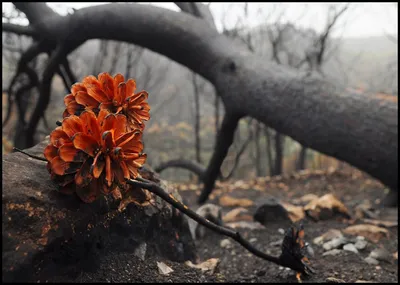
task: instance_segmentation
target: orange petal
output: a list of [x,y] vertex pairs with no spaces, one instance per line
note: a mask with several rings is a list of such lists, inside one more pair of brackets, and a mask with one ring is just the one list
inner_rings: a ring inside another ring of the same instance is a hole
[[114,134],[114,129],[107,131],[102,134],[102,146],[107,149],[113,149],[115,147]]
[[129,170],[127,166],[124,161],[120,161],[119,163],[123,173],[123,177],[126,179],[129,179],[130,177]]
[[98,121],[95,114],[93,112],[89,111],[84,111],[80,116],[83,128],[83,133],[92,136],[96,141],[100,141],[100,127]]
[[55,157],[58,155],[58,148],[56,148],[53,144],[49,144],[44,150],[44,155],[47,160],[50,161]]
[[82,165],[78,172],[76,173],[75,178],[75,182],[78,187],[84,187],[86,186],[92,181],[93,177],[90,172],[90,168],[93,160],[90,158],[88,158]]
[[129,98],[129,104],[138,105],[144,101],[148,99],[148,92],[143,90],[136,94],[132,94],[130,97],[126,97]]
[[62,129],[62,127],[57,127],[50,135],[50,142],[51,142],[53,146],[57,147],[57,148],[66,143],[71,143],[71,141],[69,137]]
[[71,90],[72,94],[76,95],[78,92],[82,91],[86,92],[86,89],[82,83],[76,83],[72,85]]
[[111,112],[112,110],[113,112],[113,103],[111,102],[104,102],[100,104],[99,107],[101,109],[105,109]]
[[121,114],[117,114],[116,117],[115,125],[115,138],[118,139],[119,137],[127,132],[127,120],[126,116]]
[[75,101],[71,101],[67,106],[66,108],[67,112],[71,115],[78,115],[84,110],[84,106],[79,104]]
[[145,162],[147,158],[147,154],[143,153],[142,153],[139,158],[135,159],[134,158],[134,163],[140,167],[143,165],[144,165]]
[[99,125],[102,126],[104,121],[104,118],[109,114],[111,113],[106,109],[101,109],[98,115],[97,120]]
[[65,133],[70,137],[71,137],[77,133],[82,132],[83,130],[83,129],[80,118],[74,115],[73,115],[63,119],[62,124],[62,128]]
[[99,104],[99,102],[88,94],[88,93],[83,91],[79,91],[75,96],[75,98],[76,102],[84,106],[94,108],[98,108]]
[[104,73],[99,74],[98,78],[101,84],[102,88],[102,89],[106,94],[108,98],[108,99],[113,100],[114,98],[114,81],[112,77],[111,77],[109,73],[104,72]]
[[118,138],[117,137],[116,144],[119,147],[125,146],[124,145],[132,140],[133,140],[136,142],[140,141],[142,136],[142,133],[138,130],[133,130],[129,132],[124,134]]
[[100,151],[96,156],[91,167],[90,171],[94,177],[95,179],[99,178],[102,173],[103,170],[105,166],[105,162],[103,158],[104,157],[100,157],[101,153]]
[[121,192],[117,186],[111,193],[114,199],[116,200],[120,200],[122,199],[122,195]]
[[143,122],[141,118],[137,113],[136,111],[131,112],[133,111],[128,110],[128,113],[127,114],[133,123],[138,125],[141,126],[143,125]]
[[111,187],[114,177],[114,174],[111,168],[111,160],[110,156],[107,155],[106,158],[106,179],[108,187]]
[[58,151],[58,154],[63,161],[68,162],[84,162],[87,157],[87,155],[83,152],[80,150],[76,149],[73,145],[69,144],[65,144],[61,146]]
[[[126,183],[125,180],[124,176],[124,172],[122,168],[120,163],[113,162],[112,165],[112,171],[114,172],[114,176],[117,181],[119,185],[124,185]],[[129,169],[128,171],[128,179],[129,177]]]
[[78,133],[72,138],[75,148],[79,149],[91,156],[94,157],[100,146],[96,140],[91,136],[87,135],[83,133]]
[[126,96],[125,97],[126,89],[124,81],[124,77],[121,74],[117,74],[114,78],[114,98],[119,105],[125,100]]
[[93,76],[88,76],[83,79],[83,83],[87,90],[87,93],[92,97],[99,102],[107,102],[109,101],[108,97],[103,91],[101,88],[101,85],[99,81]]
[[65,106],[68,106],[69,103],[75,101],[74,95],[70,94],[66,95],[64,98],[64,102]]
[[136,178],[138,175],[138,167],[133,163],[134,162],[129,160],[125,162],[127,163],[126,164],[130,173],[130,175],[132,178]]
[[109,130],[114,129],[116,120],[116,118],[114,114],[110,113],[103,119],[103,122],[101,131],[104,132]]
[[68,117],[70,115],[67,109],[65,109],[62,116],[64,118]]
[[129,79],[126,83],[126,98],[127,98],[131,97],[134,93],[136,89],[136,84],[135,80],[131,79]]
[[77,172],[81,165],[81,163],[66,162],[61,159],[61,158],[57,156],[51,160],[51,171],[58,175],[64,175],[73,173]]
[[[123,150],[124,154],[131,153],[141,153],[143,149],[143,144],[141,141],[142,133],[137,130],[131,132],[132,133],[133,132],[133,136],[127,137],[126,136],[131,133],[129,133],[128,134],[123,136],[116,142],[118,147],[119,147]],[[123,139],[126,137],[125,141]]]

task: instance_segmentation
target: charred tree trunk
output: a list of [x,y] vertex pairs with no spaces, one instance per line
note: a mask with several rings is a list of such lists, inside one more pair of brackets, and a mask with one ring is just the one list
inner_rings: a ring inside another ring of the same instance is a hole
[[215,94],[215,135],[216,133],[215,141],[216,143],[217,139],[219,130],[219,126],[220,110],[220,102],[219,98],[217,94]]
[[195,149],[196,161],[200,164],[201,164],[201,160],[200,129],[200,103],[198,83],[196,79],[196,74],[192,72],[192,80],[194,91],[195,114],[195,121],[194,125],[195,135]]
[[255,145],[256,163],[256,173],[257,177],[259,177],[263,176],[262,170],[261,159],[260,140],[260,133],[261,127],[259,122],[256,122],[255,127]]
[[274,166],[272,175],[281,175],[283,171],[283,167],[284,139],[285,139],[283,135],[277,132],[276,131],[275,137],[275,141],[274,139],[275,145],[275,155]]
[[306,168],[306,156],[307,148],[306,148],[303,146],[301,146],[301,150],[300,150],[298,159],[297,160],[296,169],[297,171],[302,170]]
[[266,141],[266,149],[267,159],[269,171],[269,176],[272,176],[273,174],[273,164],[272,151],[271,136],[267,126],[266,127],[265,125],[264,130]]

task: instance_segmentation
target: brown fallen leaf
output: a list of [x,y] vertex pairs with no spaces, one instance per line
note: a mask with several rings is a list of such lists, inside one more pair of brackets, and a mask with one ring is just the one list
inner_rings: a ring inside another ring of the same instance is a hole
[[211,258],[199,264],[194,264],[190,261],[186,261],[185,264],[190,267],[200,269],[204,272],[209,272],[212,274],[214,273],[217,268],[219,264],[220,260],[219,258]]
[[305,213],[303,209],[303,207],[290,204],[289,203],[281,202],[282,206],[285,208],[288,213],[288,215],[292,222],[296,222],[303,219],[305,217]]
[[253,219],[252,215],[249,214],[248,210],[242,207],[238,207],[230,211],[223,216],[223,220],[225,223],[228,222],[247,221],[252,221]]
[[396,227],[398,226],[398,222],[396,221],[387,221],[381,220],[367,219],[363,219],[363,222],[374,225],[378,226],[382,226],[387,228]]
[[360,225],[356,225],[350,226],[343,230],[344,233],[352,235],[358,235],[363,236],[373,242],[376,243],[382,238],[384,237],[388,238],[389,236],[389,232],[384,228],[373,225],[367,224],[358,224]]
[[300,204],[304,203],[308,203],[313,200],[318,199],[318,196],[314,194],[307,194],[299,198],[293,200],[293,202],[297,204],[298,203]]
[[253,205],[253,201],[250,200],[245,198],[235,198],[228,195],[225,195],[219,198],[219,203],[221,206],[232,207],[248,207]]
[[333,194],[327,194],[319,198],[311,201],[304,207],[304,211],[305,211],[307,215],[316,220],[325,220],[331,218],[337,214],[340,214],[348,219],[352,218],[351,217],[348,210],[343,203],[336,198]]

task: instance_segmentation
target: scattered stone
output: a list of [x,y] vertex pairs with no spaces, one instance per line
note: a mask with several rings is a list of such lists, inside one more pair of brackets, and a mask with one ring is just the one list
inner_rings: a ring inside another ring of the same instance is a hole
[[[218,206],[210,203],[209,203],[199,207],[196,211],[196,213],[202,217],[209,220],[215,224],[223,226],[224,224],[223,220],[222,219],[222,212],[221,207]],[[189,219],[189,225],[190,231],[194,240],[198,240],[204,238],[205,235],[209,233],[214,233],[214,232],[207,228],[203,226],[198,224],[197,222],[192,219]]]
[[328,250],[340,248],[343,245],[347,243],[347,239],[343,236],[342,237],[338,237],[331,240],[323,244],[323,246],[324,250],[328,251]]
[[367,257],[363,260],[366,261],[368,264],[373,265],[378,265],[379,263],[379,261],[371,257]]
[[322,245],[324,242],[329,241],[335,238],[339,238],[343,237],[343,235],[340,230],[335,229],[331,229],[322,235],[318,237],[313,240],[313,243],[318,245]]
[[275,241],[269,243],[269,244],[271,247],[278,246],[278,247],[282,245],[283,239]]
[[221,239],[220,246],[223,248],[230,248],[232,245],[231,241],[228,239],[223,239],[222,241]]
[[339,279],[334,277],[329,277],[324,280],[328,283],[346,283],[343,279]]
[[398,260],[398,252],[394,252],[396,253],[393,253],[393,258],[396,260]]
[[343,203],[336,198],[333,194],[327,194],[319,198],[311,201],[304,208],[304,210],[308,216],[317,221],[322,220],[330,219],[337,215],[340,215],[348,219],[352,218],[351,217],[348,210]]
[[386,262],[391,263],[391,258],[392,260],[391,254],[384,248],[380,248],[373,250],[369,255],[369,257],[373,258],[377,260]]
[[356,280],[355,283],[376,283],[372,281],[362,280]]
[[235,198],[228,195],[225,195],[219,198],[219,203],[221,206],[228,207],[248,207],[253,205],[254,204],[253,201],[250,200],[245,198]]
[[246,221],[252,221],[252,216],[250,215],[248,210],[242,207],[238,207],[240,208],[236,208],[230,211],[225,215],[224,215],[222,219],[225,223],[229,222]]
[[364,200],[363,202],[355,207],[355,218],[360,219],[366,218],[370,218],[374,219],[378,217],[378,213],[376,213],[374,208],[369,200]]
[[257,238],[252,238],[248,241],[251,243],[257,242]]
[[311,245],[307,242],[305,244],[307,251],[308,256],[313,257],[314,257],[314,250]]
[[341,253],[343,251],[339,249],[335,249],[327,251],[322,254],[324,256],[335,256]]
[[359,235],[363,236],[376,244],[381,238],[385,237],[389,237],[389,233],[387,229],[372,225],[366,224],[358,224],[360,225],[356,225],[350,226],[343,230],[344,233],[352,235]]
[[199,264],[194,264],[190,261],[187,261],[184,263],[190,267],[200,269],[204,272],[208,272],[212,274],[215,272],[220,262],[220,259],[218,258],[211,258]]
[[355,247],[359,250],[361,250],[365,249],[368,243],[366,240],[357,240],[355,244],[354,243]]
[[266,271],[264,270],[261,270],[257,271],[256,275],[260,277],[265,275],[266,273]]
[[157,262],[157,263],[159,274],[164,275],[170,275],[168,274],[172,272],[175,271],[163,262]]
[[291,225],[292,221],[289,216],[288,212],[285,208],[277,199],[273,198],[267,198],[260,201],[259,205],[256,210],[254,216],[254,220],[264,225],[279,223],[284,225],[285,227]]
[[145,260],[146,251],[147,247],[147,243],[145,242],[143,242],[138,245],[138,246],[134,251],[134,255],[136,256],[143,261]]
[[347,244],[343,246],[343,250],[350,251],[358,254],[358,251],[354,244],[350,243]]
[[257,222],[239,221],[240,222],[228,223],[227,222],[226,226],[234,229],[239,228],[254,230],[255,229],[264,229],[265,227],[261,224]]
[[281,228],[280,229],[279,227],[278,232],[283,235],[285,234],[285,230]]

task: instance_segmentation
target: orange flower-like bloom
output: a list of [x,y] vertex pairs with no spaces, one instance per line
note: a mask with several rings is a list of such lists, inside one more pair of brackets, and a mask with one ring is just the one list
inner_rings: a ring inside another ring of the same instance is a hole
[[64,101],[66,108],[63,115],[64,118],[71,115],[78,115],[84,110],[91,110],[97,114],[101,109],[105,109],[113,113],[117,114],[121,113],[127,116],[128,120],[128,128],[133,129],[138,128],[143,130],[144,126],[144,122],[150,119],[149,112],[150,108],[147,102],[148,94],[146,91],[141,91],[135,94],[136,84],[134,80],[130,79],[125,82],[123,75],[118,74],[113,78],[107,73],[100,73],[97,78],[94,76],[88,76],[83,79],[82,83],[77,83],[72,86],[71,93],[65,96]]
[[50,135],[50,144],[44,149],[44,154],[48,162],[47,166],[54,180],[61,186],[60,192],[71,194],[75,192],[83,201],[88,203],[93,201],[101,194],[107,195],[112,192],[115,196],[120,196],[130,188],[125,179],[137,178],[138,174],[138,168],[145,164],[146,154],[142,153],[143,147],[141,140],[142,132],[138,129],[130,130],[128,126],[127,117],[121,114],[113,114],[102,108],[97,116],[91,111],[83,111],[79,116],[73,115],[64,118],[61,126],[56,128]]

